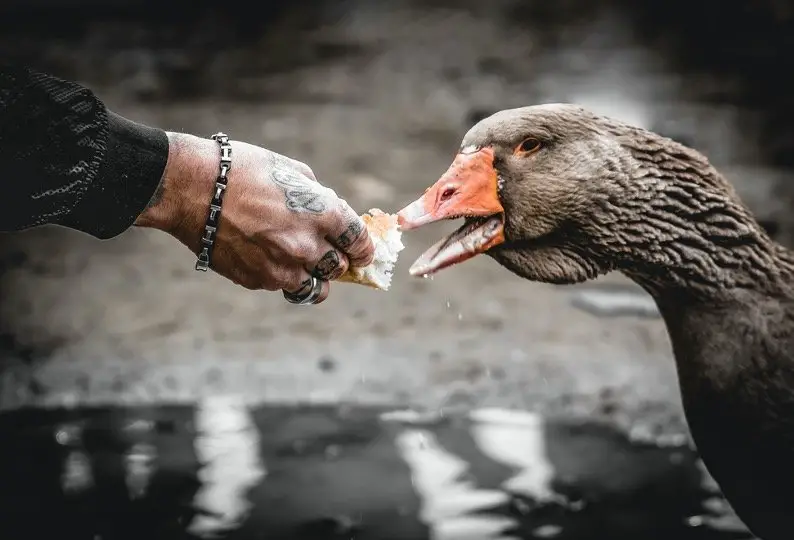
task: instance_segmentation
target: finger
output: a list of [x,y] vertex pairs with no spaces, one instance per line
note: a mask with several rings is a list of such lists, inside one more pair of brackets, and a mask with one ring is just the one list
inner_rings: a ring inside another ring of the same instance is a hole
[[322,288],[319,296],[315,304],[319,304],[325,301],[328,297],[330,293],[330,283],[327,281],[322,281]]
[[[294,273],[296,277],[292,280],[299,283],[297,286],[293,285],[284,288],[285,291],[302,296],[309,294],[312,286],[312,277],[307,270],[301,269]],[[321,303],[327,299],[330,293],[330,284],[327,280],[320,279],[321,288],[320,293],[312,305],[315,305]]]
[[345,273],[350,265],[347,257],[328,243],[322,242],[314,258],[314,262],[309,262],[309,267],[311,274],[321,279],[330,281],[337,279]]
[[291,279],[288,283],[284,285],[282,289],[292,294],[301,295],[307,294],[312,285],[311,277],[308,272],[295,273],[298,277],[299,283],[295,284],[296,279]]
[[364,221],[341,199],[340,209],[336,214],[331,233],[328,237],[329,241],[348,257],[350,264],[356,267],[361,267],[369,265],[374,257],[375,248]]

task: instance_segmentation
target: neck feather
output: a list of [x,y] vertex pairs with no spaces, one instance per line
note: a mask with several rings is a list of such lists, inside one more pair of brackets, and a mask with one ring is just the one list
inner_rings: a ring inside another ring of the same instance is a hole
[[599,201],[601,209],[593,231],[599,253],[616,262],[613,269],[620,270],[656,296],[677,290],[692,295],[709,297],[724,296],[732,291],[752,289],[764,292],[777,291],[791,287],[794,270],[794,256],[770,239],[729,184],[702,155],[677,143],[643,130],[637,130],[620,139],[633,157],[632,171],[623,182],[620,200],[614,200],[607,196]]

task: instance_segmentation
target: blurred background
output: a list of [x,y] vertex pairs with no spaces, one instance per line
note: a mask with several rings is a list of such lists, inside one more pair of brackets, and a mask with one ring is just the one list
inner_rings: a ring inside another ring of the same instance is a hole
[[[523,282],[485,257],[446,271],[429,281],[408,277],[406,268],[453,223],[407,234],[391,292],[339,284],[322,306],[295,310],[278,294],[252,293],[214,276],[193,272],[193,255],[162,233],[133,229],[106,243],[57,227],[0,236],[0,500],[2,538],[197,538],[501,539],[506,538],[749,538],[722,499],[689,444],[668,338],[651,299],[618,274],[575,288]],[[393,212],[414,199],[447,168],[467,128],[496,110],[545,102],[574,102],[671,137],[700,150],[730,179],[767,229],[783,244],[794,245],[793,186],[794,122],[794,3],[783,0],[671,0],[667,2],[491,0],[299,0],[250,4],[173,0],[4,0],[0,6],[0,55],[90,86],[116,113],[165,129],[207,135],[219,131],[309,163],[318,177],[362,212],[375,206]]]

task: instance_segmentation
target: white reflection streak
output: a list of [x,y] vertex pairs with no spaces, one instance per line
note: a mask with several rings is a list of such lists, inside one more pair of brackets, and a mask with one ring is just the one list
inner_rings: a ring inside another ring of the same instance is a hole
[[82,427],[75,424],[65,424],[56,428],[55,439],[60,446],[72,447],[64,461],[61,476],[61,487],[64,494],[69,495],[77,495],[93,487],[94,483],[92,462],[82,447]]
[[155,470],[155,462],[157,455],[157,449],[152,445],[144,443],[137,443],[125,454],[125,464],[126,476],[125,480],[129,496],[131,500],[137,499],[145,496],[152,476]]
[[555,494],[551,486],[555,472],[546,452],[544,420],[541,415],[531,412],[502,409],[479,409],[471,412],[470,416],[473,421],[472,436],[482,452],[493,460],[520,469],[519,473],[505,481],[502,485],[507,491],[526,496],[541,502],[555,499]]
[[202,484],[194,500],[194,507],[207,515],[197,515],[188,528],[189,533],[205,538],[215,537],[222,533],[239,525],[248,515],[251,505],[247,497],[248,490],[259,483],[267,472],[260,458],[260,440],[258,430],[253,423],[246,406],[240,399],[224,396],[205,398],[197,407],[195,422],[197,434],[193,445],[199,461],[203,466],[197,475]]
[[420,519],[431,529],[430,540],[508,540],[502,532],[518,524],[508,517],[469,514],[475,511],[488,509],[508,501],[510,497],[503,491],[478,489],[470,480],[461,479],[468,470],[468,464],[460,458],[446,451],[438,442],[434,435],[424,430],[409,429],[397,435],[396,442],[399,452],[411,470],[412,483],[421,500]]
[[75,495],[90,489],[94,484],[91,462],[86,453],[80,450],[72,450],[65,459],[64,464],[64,468],[61,477],[61,486],[64,493],[70,495]]

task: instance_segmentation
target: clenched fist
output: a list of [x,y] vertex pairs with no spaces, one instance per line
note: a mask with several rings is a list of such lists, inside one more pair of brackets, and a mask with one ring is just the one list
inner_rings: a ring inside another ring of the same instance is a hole
[[[249,289],[281,290],[296,292],[307,289],[313,275],[322,281],[322,290],[317,304],[329,295],[329,282],[341,276],[350,265],[365,266],[373,260],[374,247],[362,219],[334,191],[320,184],[307,165],[271,151],[244,142],[232,141],[232,159],[211,264],[212,270]],[[205,222],[219,169],[219,147],[215,141],[182,134],[169,133],[170,148],[167,166],[158,192],[136,221],[137,226],[157,228],[171,234],[195,253],[199,251]]]

